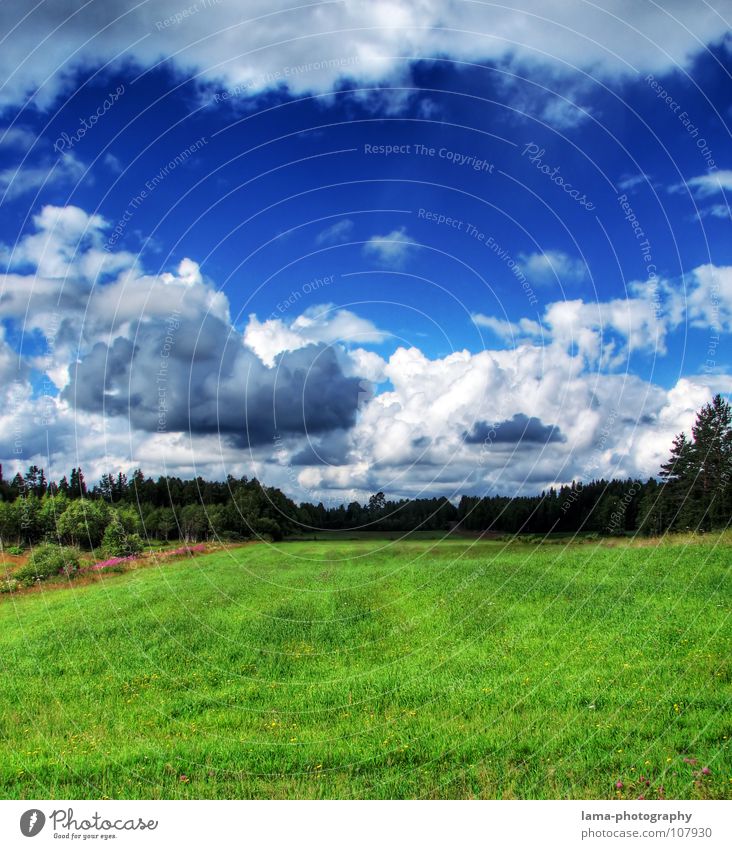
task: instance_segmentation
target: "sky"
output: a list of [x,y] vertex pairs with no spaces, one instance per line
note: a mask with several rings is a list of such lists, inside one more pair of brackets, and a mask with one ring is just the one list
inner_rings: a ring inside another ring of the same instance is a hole
[[695,411],[715,393],[731,394],[732,248],[729,201],[732,190],[732,0],[610,0],[598,5],[583,0],[328,2],[187,1],[27,3],[10,0],[0,6],[0,418],[0,458],[6,478],[34,462],[55,479],[80,465],[89,480],[117,470],[214,478],[246,475],[280,487],[297,501],[350,502],[382,489],[390,497],[534,493],[568,481],[656,475],[675,433],[691,427]]

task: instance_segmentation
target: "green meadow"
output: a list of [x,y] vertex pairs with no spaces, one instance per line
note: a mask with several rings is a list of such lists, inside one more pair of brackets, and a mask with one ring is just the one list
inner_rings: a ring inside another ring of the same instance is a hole
[[536,544],[456,539],[363,539],[253,544],[75,585],[0,596],[0,796],[4,798],[670,798],[732,798],[732,546],[725,536],[662,543],[600,542]]

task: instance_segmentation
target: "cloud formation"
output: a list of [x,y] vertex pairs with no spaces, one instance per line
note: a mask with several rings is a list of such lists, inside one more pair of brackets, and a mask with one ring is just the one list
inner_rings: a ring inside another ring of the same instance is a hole
[[469,433],[463,434],[467,444],[499,444],[503,443],[518,445],[524,443],[546,444],[552,442],[559,442],[564,440],[559,428],[553,425],[546,425],[534,416],[528,416],[522,413],[513,414],[511,419],[493,424],[481,420],[475,424]]
[[419,243],[407,234],[406,227],[402,226],[384,235],[373,235],[365,244],[363,250],[365,255],[376,258],[383,264],[397,268],[402,266],[406,260],[410,250]]
[[387,334],[359,314],[327,303],[286,318],[263,320],[252,314],[243,330],[233,324],[228,300],[193,259],[185,259],[170,271],[148,274],[133,255],[100,249],[110,223],[77,207],[46,207],[33,218],[33,231],[0,252],[7,269],[0,276],[0,318],[46,340],[47,350],[19,355],[2,326],[0,338],[0,460],[7,465],[35,461],[54,473],[54,463],[72,456],[93,476],[114,467],[217,476],[254,473],[300,498],[358,499],[377,489],[405,495],[527,491],[576,478],[655,474],[673,435],[691,423],[695,410],[715,392],[732,390],[725,375],[685,376],[668,390],[626,372],[629,357],[637,352],[655,356],[681,322],[732,333],[732,268],[705,265],[688,272],[682,288],[662,279],[654,293],[643,283],[630,284],[628,299],[588,303],[579,298],[549,303],[540,319],[474,316],[474,322],[494,331],[502,343],[478,352],[459,350],[444,356],[430,356],[416,346],[369,350],[390,342]]
[[[398,56],[447,56],[463,61],[503,61],[519,67],[527,64],[548,66],[554,74],[573,73],[577,68],[607,77],[642,72],[660,73],[687,64],[705,45],[725,37],[727,26],[713,4],[671,0],[662,4],[611,0],[601,6],[576,0],[525,0],[491,8],[489,17],[481,4],[435,0],[404,0],[397,5],[383,0],[371,3],[349,0],[302,5],[266,0],[250,0],[244,12],[239,4],[226,2],[185,7],[177,0],[163,0],[134,7],[117,0],[94,4],[93,12],[83,0],[60,3],[45,2],[31,9],[21,0],[10,0],[0,5],[0,28],[13,36],[6,39],[0,57],[0,106],[17,105],[31,97],[37,107],[46,108],[71,86],[75,72],[114,61],[147,68],[167,59],[181,74],[198,73],[201,85],[249,95],[283,85],[293,93],[328,91],[345,78],[366,84],[409,79],[405,64]],[[555,108],[566,114],[568,107],[562,103]],[[562,122],[575,119],[563,114]]]
[[530,281],[539,285],[546,285],[557,284],[562,287],[580,283],[587,279],[588,273],[587,267],[583,261],[558,250],[548,250],[541,252],[519,255],[519,265],[522,271]]

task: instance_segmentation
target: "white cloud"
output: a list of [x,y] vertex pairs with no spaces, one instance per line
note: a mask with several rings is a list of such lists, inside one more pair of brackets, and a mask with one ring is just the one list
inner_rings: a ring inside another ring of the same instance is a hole
[[[609,0],[601,6],[576,0],[524,0],[490,8],[474,3],[445,4],[442,0],[378,0],[368,3],[357,0],[299,6],[270,0],[250,0],[243,16],[240,4],[225,2],[187,7],[178,0],[160,0],[131,9],[119,0],[95,5],[93,13],[75,3],[73,15],[66,4],[44,3],[30,11],[24,0],[10,0],[0,5],[0,29],[11,33],[0,54],[0,105],[19,104],[31,95],[36,105],[45,109],[58,94],[73,87],[73,70],[115,60],[148,67],[169,56],[182,73],[199,72],[201,84],[230,88],[238,85],[246,95],[284,84],[294,93],[329,91],[338,80],[349,76],[365,84],[403,78],[405,62],[397,56],[447,56],[466,61],[511,61],[516,65],[543,64],[555,74],[579,68],[605,76],[667,71],[686,66],[702,46],[725,36],[728,25],[713,3],[690,3],[686,0],[668,0],[663,4]],[[183,17],[183,8],[194,10]]]
[[383,263],[395,267],[400,267],[405,261],[410,250],[419,244],[406,233],[406,228],[403,226],[384,235],[373,235],[366,243],[363,250],[366,255],[374,257]]
[[316,237],[315,241],[317,245],[326,244],[335,244],[347,241],[351,236],[354,226],[353,222],[349,219],[342,219],[319,232]]
[[652,179],[649,174],[639,173],[639,174],[625,175],[618,182],[618,188],[622,191],[627,192],[632,190],[641,185],[652,185]]
[[6,263],[11,270],[31,266],[35,269],[40,277],[62,279],[69,277],[80,277],[91,283],[100,272],[113,272],[134,266],[135,256],[125,252],[111,253],[103,250],[104,241],[103,232],[109,225],[102,216],[89,214],[75,206],[58,207],[47,204],[33,219],[37,232],[24,236],[12,247],[0,246],[0,261]]
[[288,323],[280,319],[270,319],[260,322],[255,314],[250,315],[243,337],[245,343],[267,367],[274,367],[278,355],[286,351],[294,351],[315,344],[352,344],[379,343],[387,336],[371,322],[346,309],[338,309],[333,304],[312,306]]
[[697,327],[705,327],[713,330],[732,331],[732,266],[718,267],[710,264],[706,264],[695,269],[689,276],[687,288],[687,311],[692,324]]
[[[309,439],[296,419],[312,381],[317,389],[309,413],[318,416],[317,449],[330,462],[296,467],[303,498],[356,498],[379,487],[392,494],[535,491],[553,482],[595,476],[655,474],[675,432],[690,425],[695,410],[716,391],[729,391],[731,379],[724,375],[685,376],[667,390],[622,370],[631,351],[662,352],[667,334],[685,317],[695,326],[719,326],[721,332],[732,332],[732,267],[701,266],[687,275],[686,295],[660,280],[658,304],[643,284],[632,285],[629,299],[588,304],[580,299],[549,304],[540,322],[522,317],[514,321],[475,314],[474,323],[492,330],[503,340],[519,339],[521,345],[434,357],[416,348],[400,347],[383,357],[367,347],[384,342],[385,334],[368,319],[332,305],[315,306],[290,319],[261,321],[253,315],[242,334],[232,326],[228,301],[192,258],[161,274],[146,274],[124,254],[109,257],[121,270],[99,281],[90,272],[109,223],[80,209],[45,207],[34,220],[37,231],[19,240],[16,269],[0,276],[0,315],[46,334],[50,353],[19,358],[0,330],[0,459],[8,470],[18,464],[12,445],[20,422],[25,463],[37,461],[54,470],[70,456],[94,477],[111,467],[141,464],[150,472],[214,475],[254,473],[266,481],[292,491],[292,470],[272,458],[272,432],[282,429],[284,456],[302,455]],[[157,433],[160,352],[173,310],[178,318],[165,379],[169,432]],[[57,397],[36,398],[28,378],[31,366],[50,375],[63,392]],[[504,438],[486,447],[465,437],[500,425]],[[535,438],[523,442],[506,438],[518,422],[530,423]],[[380,384],[374,396],[362,381]],[[543,444],[541,434],[558,436]],[[244,421],[249,441],[241,441]],[[354,396],[343,406],[344,393]]]
[[[706,198],[725,191],[732,191],[732,170],[718,170],[689,179],[685,184],[690,188],[698,198]],[[685,186],[682,184],[674,189],[682,190]]]
[[0,128],[0,147],[17,149],[22,151],[26,151],[32,147],[37,139],[37,135],[30,130],[19,125]]
[[568,130],[576,127],[588,120],[592,113],[590,106],[581,106],[565,98],[553,95],[545,103],[540,113],[540,118],[546,123],[560,130]]
[[561,286],[583,282],[587,277],[587,268],[584,262],[577,258],[573,258],[561,251],[554,250],[519,255],[519,265],[522,271],[530,280],[538,285],[557,283]]
[[519,339],[527,337],[540,337],[543,332],[542,325],[533,320],[523,317],[517,322],[511,322],[507,320],[485,315],[480,313],[475,313],[471,317],[476,325],[487,328],[505,341]]
[[727,204],[718,203],[720,204],[712,204],[711,206],[698,210],[694,217],[699,220],[709,217],[727,220],[732,217],[732,208]]
[[7,200],[12,200],[26,193],[53,186],[67,184],[73,185],[85,175],[86,167],[70,153],[56,160],[45,160],[38,164],[31,165],[25,164],[0,171],[0,195]]

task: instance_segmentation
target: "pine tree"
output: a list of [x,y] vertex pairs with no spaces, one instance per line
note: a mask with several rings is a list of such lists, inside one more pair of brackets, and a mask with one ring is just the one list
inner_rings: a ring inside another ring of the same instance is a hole
[[730,482],[732,478],[732,408],[718,393],[712,401],[700,410],[692,430],[693,444],[691,455],[694,477],[690,489],[689,507],[693,511],[690,518],[694,525],[706,529],[726,527],[730,519]]
[[662,466],[660,476],[664,480],[662,498],[663,515],[662,522],[665,528],[700,530],[725,527],[729,524],[732,505],[732,408],[719,394],[698,412],[690,441],[684,432],[674,438],[670,459]]
[[692,445],[685,433],[681,432],[673,439],[670,458],[666,463],[662,464],[659,477],[663,480],[663,488],[660,501],[660,520],[664,529],[677,529],[682,527],[682,521],[688,519],[689,507],[687,503],[694,474],[692,463]]
[[87,496],[87,490],[83,474],[81,468],[73,468],[70,475],[69,494],[72,499],[83,498]]

